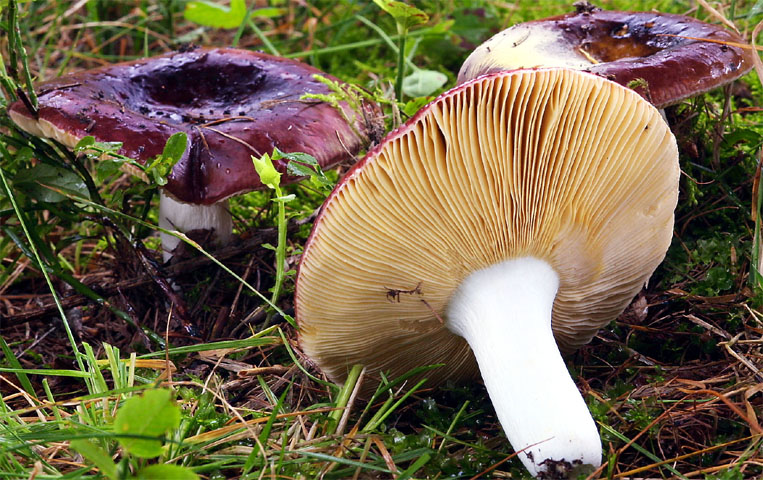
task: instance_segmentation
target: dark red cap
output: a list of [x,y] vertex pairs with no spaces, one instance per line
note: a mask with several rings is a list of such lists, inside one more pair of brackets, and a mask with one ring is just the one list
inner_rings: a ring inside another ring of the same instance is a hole
[[[656,106],[663,107],[718,87],[735,79],[749,71],[753,64],[751,49],[741,47],[745,42],[740,36],[718,25],[709,24],[686,16],[662,13],[606,11],[588,7],[570,14],[518,24],[498,34],[478,47],[465,62],[458,76],[459,83],[486,73],[510,69],[563,65],[548,65],[546,49],[558,57],[565,54],[579,62],[574,67],[597,74],[634,89]],[[523,60],[517,64],[520,51],[531,46],[540,50],[535,53],[522,51]]]
[[[328,167],[350,159],[377,134],[381,113],[376,105],[364,101],[358,113],[340,101],[342,112],[325,102],[301,98],[305,93],[330,94],[330,89],[313,77],[321,75],[334,81],[338,80],[300,62],[245,50],[198,48],[76,73],[40,84],[37,118],[19,101],[10,106],[10,112],[15,121],[31,132],[36,125],[29,121],[40,120],[37,132],[71,143],[91,134],[98,141],[123,142],[122,154],[143,162],[160,154],[167,140],[174,133],[181,131],[188,135],[188,148],[169,176],[166,191],[181,201],[199,204],[211,204],[236,194],[262,187],[250,157],[272,152],[275,147],[285,152],[303,152],[313,155],[322,166]],[[281,161],[278,169],[286,170]]]

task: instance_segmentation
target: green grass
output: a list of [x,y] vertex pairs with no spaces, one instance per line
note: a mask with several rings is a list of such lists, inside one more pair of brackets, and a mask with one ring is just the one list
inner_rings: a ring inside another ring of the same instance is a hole
[[[0,116],[0,478],[130,478],[134,476],[229,478],[470,478],[482,475],[521,478],[524,471],[505,439],[481,384],[449,385],[432,390],[425,382],[406,391],[397,390],[404,379],[389,379],[368,402],[352,393],[365,374],[358,367],[352,380],[341,387],[326,381],[298,348],[292,323],[294,276],[313,216],[327,193],[309,182],[281,187],[291,201],[276,203],[271,192],[254,192],[232,200],[238,243],[207,256],[191,244],[189,257],[167,268],[158,266],[156,187],[106,165],[93,155],[75,154],[58,144],[19,133],[4,111],[22,90],[34,101],[27,82],[53,78],[63,73],[164,52],[188,42],[264,50],[299,59],[370,92],[382,103],[389,131],[421,107],[429,98],[393,97],[401,66],[441,72],[448,80],[434,95],[453,85],[459,65],[474,46],[509,24],[567,12],[568,7],[554,0],[503,2],[487,0],[414,2],[430,19],[409,29],[401,62],[396,21],[370,1],[315,0],[302,3],[272,0],[267,11],[250,11],[238,29],[203,27],[183,18],[186,1],[92,1],[71,11],[72,2],[52,0],[3,5],[0,43],[3,95]],[[754,195],[763,139],[763,88],[753,72],[731,89],[718,90],[668,109],[667,116],[679,143],[683,175],[673,243],[664,262],[631,307],[568,362],[603,433],[605,457],[602,478],[643,477],[743,479],[763,475],[759,420],[763,411],[762,297],[756,266],[761,197]],[[714,22],[709,12],[684,1],[601,1],[603,8],[687,13]],[[730,1],[712,4],[748,35],[763,18],[761,2]],[[165,409],[163,419],[141,424],[144,400]],[[283,207],[287,238],[278,242],[279,205]],[[278,273],[275,250],[267,245],[278,246],[285,270]],[[278,295],[269,291],[279,277]],[[326,172],[334,182],[342,172]]]

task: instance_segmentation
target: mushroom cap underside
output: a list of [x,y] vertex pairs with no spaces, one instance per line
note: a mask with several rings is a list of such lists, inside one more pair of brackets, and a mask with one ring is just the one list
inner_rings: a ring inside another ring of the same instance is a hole
[[677,200],[679,171],[676,142],[657,110],[632,91],[600,77],[568,69],[541,69],[494,73],[459,86],[438,98],[371,152],[342,180],[325,204],[305,248],[297,278],[296,305],[300,346],[330,378],[341,382],[353,364],[365,364],[371,372],[384,371],[393,378],[417,366],[444,363],[444,367],[425,374],[433,383],[474,377],[478,370],[466,342],[445,328],[447,303],[462,280],[473,272],[507,259],[530,256],[549,262],[561,279],[553,307],[553,331],[562,351],[571,351],[588,342],[599,328],[615,318],[625,308],[663,258],[672,237],[673,213]]
[[[338,80],[314,68],[296,61],[245,50],[198,48],[70,74],[38,85],[39,105],[37,118],[19,101],[10,106],[11,116],[20,127],[34,134],[55,138],[71,147],[88,134],[98,141],[123,142],[121,154],[143,161],[161,154],[166,140],[180,130],[188,135],[188,147],[168,178],[167,192],[183,202],[211,204],[233,195],[263,187],[249,157],[272,152],[276,147],[285,152],[303,152],[313,155],[322,166],[328,167],[345,160],[354,160],[353,155],[368,144],[382,114],[377,106],[365,101],[357,112],[341,101],[338,109],[323,101],[303,98],[304,93],[330,95],[332,90],[314,77],[320,75],[342,85]],[[275,165],[285,172],[285,162]]]
[[465,62],[457,76],[460,83],[483,74],[506,69],[561,66],[580,69],[600,75],[636,90],[645,98],[660,108],[718,87],[733,80],[750,71],[753,65],[752,50],[742,47],[746,42],[738,35],[719,26],[706,23],[687,16],[652,12],[629,12],[590,10],[517,24],[497,34],[475,49]]

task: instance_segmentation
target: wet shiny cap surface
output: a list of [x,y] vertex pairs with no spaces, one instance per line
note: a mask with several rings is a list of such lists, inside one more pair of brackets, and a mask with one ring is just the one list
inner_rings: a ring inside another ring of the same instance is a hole
[[381,114],[376,106],[365,103],[357,113],[341,101],[341,111],[324,102],[302,98],[305,93],[330,94],[330,89],[314,77],[318,75],[338,81],[314,68],[296,61],[244,50],[198,48],[71,74],[38,85],[39,107],[37,118],[19,101],[10,106],[11,116],[20,124],[38,122],[38,133],[59,138],[65,133],[64,143],[71,143],[90,135],[101,141],[123,142],[122,154],[143,161],[160,154],[169,136],[178,131],[187,132],[190,144],[168,179],[167,192],[183,202],[210,204],[239,193],[262,187],[249,156],[271,153],[275,147],[285,152],[304,152],[313,155],[321,165],[327,167],[351,158],[369,142],[370,129]]
[[751,50],[738,45],[746,43],[740,36],[720,26],[703,22],[690,17],[665,13],[605,11],[592,8],[583,8],[575,13],[518,24],[496,35],[478,47],[464,63],[458,77],[459,84],[483,74],[509,69],[551,66],[564,66],[594,73],[633,89],[656,106],[663,107],[718,87],[739,77],[752,68]]

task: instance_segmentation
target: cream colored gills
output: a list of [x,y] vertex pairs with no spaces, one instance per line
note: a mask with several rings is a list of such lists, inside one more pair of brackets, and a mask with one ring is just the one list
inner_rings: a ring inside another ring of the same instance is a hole
[[580,347],[624,309],[665,255],[671,237],[679,174],[675,141],[656,109],[628,89],[589,74],[562,69],[504,72],[477,79],[441,96],[415,119],[390,137],[346,178],[326,204],[304,253],[297,284],[297,310],[302,348],[332,379],[342,382],[350,365],[360,363],[394,378],[417,366],[442,363],[446,366],[426,373],[432,383],[473,378],[476,360],[506,434],[516,450],[538,443],[520,457],[533,475],[545,470],[544,459],[598,466],[602,452],[597,431],[559,353]]

